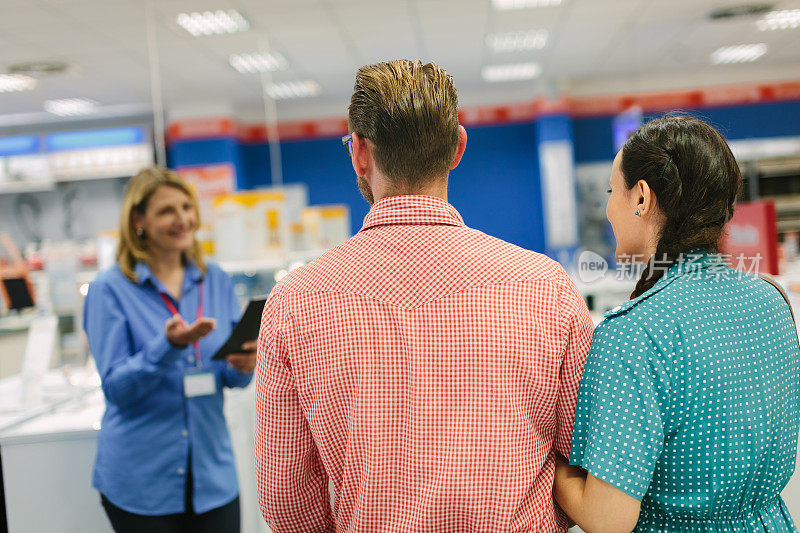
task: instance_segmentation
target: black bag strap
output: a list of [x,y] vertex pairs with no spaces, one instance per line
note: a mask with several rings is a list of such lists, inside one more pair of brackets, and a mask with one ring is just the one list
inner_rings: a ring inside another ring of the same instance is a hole
[[792,306],[787,295],[781,286],[776,282],[772,279],[764,275],[760,274],[759,273],[759,277],[770,284],[774,287],[780,292],[782,296],[789,306],[789,309],[792,316],[793,322],[795,319]]

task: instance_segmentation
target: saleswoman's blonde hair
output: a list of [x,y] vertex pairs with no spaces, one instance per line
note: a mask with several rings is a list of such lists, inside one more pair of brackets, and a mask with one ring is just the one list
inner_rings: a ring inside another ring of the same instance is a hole
[[[133,213],[144,214],[149,200],[158,187],[163,186],[173,187],[183,192],[189,197],[195,212],[198,228],[200,224],[200,218],[197,198],[195,192],[180,175],[173,171],[159,167],[150,167],[142,170],[130,180],[123,200],[120,221],[120,235],[117,253],[117,260],[123,274],[132,282],[137,283],[135,271],[136,264],[140,262],[148,264],[152,261],[152,256],[148,249],[146,241],[137,234],[133,221]],[[184,254],[184,262],[188,259],[192,260],[202,272],[206,273],[206,266],[202,256],[201,246],[195,238],[191,249]]]

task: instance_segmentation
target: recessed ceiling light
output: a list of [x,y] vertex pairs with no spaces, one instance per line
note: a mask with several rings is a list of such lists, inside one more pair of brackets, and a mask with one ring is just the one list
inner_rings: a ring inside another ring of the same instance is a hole
[[787,10],[773,11],[767,14],[761,19],[757,21],[757,26],[761,31],[772,30],[795,29],[800,27],[800,9]]
[[287,68],[288,64],[286,60],[281,54],[274,52],[263,54],[256,52],[251,53],[233,54],[229,57],[229,64],[240,73],[256,73],[260,72],[281,70]]
[[8,74],[18,74],[41,77],[44,76],[50,76],[63,73],[69,69],[70,65],[64,61],[50,60],[39,60],[35,61],[24,62],[12,64],[8,68]]
[[60,116],[75,116],[89,114],[95,111],[97,106],[97,102],[93,100],[84,98],[68,98],[64,99],[46,100],[43,105],[45,111]]
[[496,82],[526,80],[537,77],[541,72],[541,67],[536,63],[518,63],[516,64],[511,64],[487,66],[483,68],[481,74],[483,79],[488,82]]
[[548,33],[546,29],[510,32],[498,34],[489,34],[486,38],[486,44],[495,52],[505,52],[537,49],[541,49],[545,47],[548,39]]
[[495,10],[502,11],[520,9],[539,7],[557,6],[561,4],[563,0],[492,0],[492,4]]
[[768,51],[768,46],[764,43],[758,43],[756,44],[749,44],[729,46],[719,48],[711,54],[711,59],[714,64],[726,64],[748,62],[756,61]]
[[269,96],[276,100],[285,99],[310,97],[320,94],[321,90],[321,86],[316,82],[312,80],[306,80],[304,81],[293,81],[278,83],[272,83],[267,86],[267,92]]
[[19,74],[4,74],[0,76],[0,93],[15,92],[20,91],[31,90],[35,88],[37,80],[31,77]]
[[185,13],[179,14],[176,20],[178,24],[195,37],[211,35],[228,34],[247,31],[250,26],[248,22],[241,13],[235,10],[219,11],[213,11]]
[[736,5],[719,7],[712,10],[707,16],[713,20],[726,20],[750,17],[766,13],[774,8],[774,4],[768,3],[746,3]]

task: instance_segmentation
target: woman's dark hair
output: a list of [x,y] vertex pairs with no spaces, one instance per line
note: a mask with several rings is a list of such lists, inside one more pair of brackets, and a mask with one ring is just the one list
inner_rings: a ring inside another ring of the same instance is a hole
[[[726,141],[718,131],[702,120],[687,116],[667,116],[650,121],[632,134],[622,149],[621,167],[627,189],[632,189],[639,180],[644,180],[653,192],[665,222],[660,232],[655,254],[647,264],[631,296],[635,298],[650,289],[664,273],[666,266],[674,263],[683,255],[698,248],[718,253],[723,228],[733,215],[734,205],[742,186],[740,169]],[[658,262],[660,268],[654,268],[654,262]]]

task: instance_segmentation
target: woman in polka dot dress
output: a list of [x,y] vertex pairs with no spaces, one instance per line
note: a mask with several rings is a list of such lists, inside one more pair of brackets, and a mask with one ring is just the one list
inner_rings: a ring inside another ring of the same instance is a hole
[[797,532],[780,494],[794,471],[798,432],[798,394],[800,386],[800,347],[790,308],[781,293],[766,281],[728,268],[717,250],[723,226],[730,220],[741,185],[740,169],[722,136],[707,123],[688,117],[666,117],[649,122],[631,136],[614,161],[607,214],[617,240],[617,260],[644,260],[645,269],[629,301],[608,313],[596,330],[583,375],[576,414],[570,463],[558,463],[554,495],[564,511],[586,531],[689,532]]

